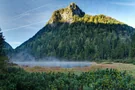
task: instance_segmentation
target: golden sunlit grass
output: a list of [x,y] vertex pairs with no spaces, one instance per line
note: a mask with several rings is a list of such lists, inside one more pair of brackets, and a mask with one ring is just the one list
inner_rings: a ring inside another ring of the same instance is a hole
[[101,64],[96,64],[91,66],[92,70],[99,69],[111,68],[118,69],[120,71],[126,71],[130,74],[134,76],[135,76],[135,65],[131,64],[119,63],[105,64],[107,63],[99,63]]
[[87,67],[82,67],[68,68],[53,67],[41,67],[37,66],[33,67],[23,67],[24,69],[25,70],[29,72],[66,72],[64,73],[69,72],[74,72],[78,74],[82,72],[86,72],[92,70],[102,69],[111,68],[117,69],[121,71],[124,71],[125,70],[130,74],[134,76],[135,76],[135,65],[131,64],[117,63],[107,63],[105,62],[101,63],[97,63],[93,62],[93,64],[91,66]]
[[74,70],[72,68],[66,69],[67,68],[54,67],[42,67],[36,66],[34,67],[23,67],[24,69],[25,70],[29,72],[69,72]]

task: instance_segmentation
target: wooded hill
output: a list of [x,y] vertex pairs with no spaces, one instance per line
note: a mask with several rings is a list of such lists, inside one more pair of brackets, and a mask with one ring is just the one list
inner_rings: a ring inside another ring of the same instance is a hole
[[134,34],[135,30],[133,27],[129,26],[126,24],[108,16],[102,15],[96,15],[94,16],[85,14],[75,3],[71,3],[68,7],[61,9],[58,10],[54,12],[51,18],[48,22],[45,27],[44,27],[31,38],[15,49],[15,58],[19,60],[20,56],[21,56],[28,60],[29,55],[30,55],[37,59],[42,59],[46,57],[53,57],[62,58],[70,60],[87,60],[108,59],[117,59],[134,58],[135,56],[135,36]]

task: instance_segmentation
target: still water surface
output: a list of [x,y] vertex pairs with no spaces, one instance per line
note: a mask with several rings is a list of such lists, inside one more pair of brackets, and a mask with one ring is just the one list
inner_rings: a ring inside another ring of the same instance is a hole
[[83,62],[79,62],[71,61],[70,62],[66,61],[48,61],[44,62],[13,62],[21,66],[27,66],[32,67],[36,66],[49,67],[57,67],[68,68],[77,67],[81,67],[90,66],[91,64],[91,62],[85,62],[87,61]]

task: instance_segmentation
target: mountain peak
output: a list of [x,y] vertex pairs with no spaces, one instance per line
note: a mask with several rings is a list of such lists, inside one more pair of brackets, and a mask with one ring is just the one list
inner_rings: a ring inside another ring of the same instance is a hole
[[71,3],[68,7],[54,11],[52,16],[48,23],[50,24],[54,23],[53,24],[58,22],[62,22],[71,23],[74,21],[74,17],[73,19],[74,15],[80,16],[78,17],[82,17],[86,14],[74,3]]
[[74,3],[70,3],[70,6],[69,4],[68,8],[73,10],[78,9],[78,6]]
[[73,14],[73,15],[77,15],[81,17],[84,16],[85,13],[74,3],[72,3],[67,7],[72,10]]

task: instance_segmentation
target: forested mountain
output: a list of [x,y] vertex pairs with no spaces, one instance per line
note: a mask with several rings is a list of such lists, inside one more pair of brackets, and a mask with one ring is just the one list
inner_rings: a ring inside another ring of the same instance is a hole
[[15,53],[14,57],[19,60],[20,56],[25,58],[22,59],[29,60],[32,56],[38,60],[38,59],[42,59],[46,57],[53,57],[62,58],[70,60],[82,60],[111,59],[116,59],[131,58],[135,57],[135,37],[134,35],[135,29],[115,19],[108,16],[102,15],[96,15],[94,16],[85,14],[75,3],[71,3],[68,7],[62,9],[56,10],[53,14],[51,18],[48,22],[45,27],[44,27],[31,38],[15,49]]
[[9,57],[10,58],[11,57],[13,52],[14,52],[14,50],[11,46],[11,45],[6,42],[4,42],[4,48],[3,46],[5,55]]

